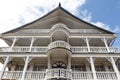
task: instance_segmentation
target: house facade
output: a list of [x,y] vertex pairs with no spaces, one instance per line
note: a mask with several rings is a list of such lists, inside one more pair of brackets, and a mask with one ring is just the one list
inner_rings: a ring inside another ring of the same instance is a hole
[[[118,48],[112,46],[117,36],[115,33],[106,30],[98,27],[82,20],[76,17],[67,11],[59,5],[59,7],[58,7],[44,16],[38,19],[37,20],[23,26],[7,32],[0,35],[0,38],[4,40],[9,46],[10,47],[1,47],[0,50],[0,61],[3,65],[2,69],[0,72],[0,80],[120,80],[120,55],[118,49]],[[8,68],[8,71],[5,71],[6,68]]]

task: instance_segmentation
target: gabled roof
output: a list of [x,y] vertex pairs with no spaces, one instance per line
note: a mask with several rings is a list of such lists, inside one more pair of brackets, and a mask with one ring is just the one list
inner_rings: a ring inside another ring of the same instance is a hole
[[2,34],[7,34],[16,32],[27,27],[28,26],[33,24],[39,21],[40,20],[41,20],[47,17],[55,12],[60,10],[64,12],[70,16],[81,22],[82,22],[88,25],[103,31],[109,34],[116,34],[112,32],[99,27],[85,21],[81,19],[80,19],[77,17],[73,15],[69,12],[63,8],[62,8],[60,4],[59,5],[59,6],[53,10],[42,17],[34,21],[29,23],[17,28],[4,33]]

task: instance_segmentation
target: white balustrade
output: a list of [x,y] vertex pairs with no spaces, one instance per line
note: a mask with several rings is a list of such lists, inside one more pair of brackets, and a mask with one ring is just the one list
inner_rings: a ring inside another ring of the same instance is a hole
[[[49,47],[45,46],[33,46],[31,50],[31,52],[47,52],[48,49],[56,48],[57,47],[61,47],[69,49],[74,53],[87,53],[88,52],[88,48],[83,46],[80,47],[76,46],[78,47],[74,46],[71,47],[67,42],[61,41],[55,41],[51,43],[47,46]],[[12,50],[13,51],[10,51],[10,47],[4,47],[0,48],[0,52],[29,52],[30,48],[29,46],[14,46]],[[106,47],[90,47],[90,51],[92,52],[99,53],[108,53],[108,51]],[[110,47],[109,46],[109,50],[112,54],[112,51],[114,53],[118,53],[119,52],[118,48]]]
[[72,79],[72,74],[70,70],[62,69],[51,69],[46,71],[46,75],[45,79],[58,78],[63,78]]
[[54,30],[67,30],[71,33],[83,33],[81,34],[90,33],[102,33],[100,31],[93,29],[70,29],[62,27],[55,27],[57,28],[45,29],[32,29],[22,30],[18,32],[15,33],[18,34],[16,33],[21,34],[37,34],[44,33],[48,33]]
[[118,80],[115,72],[98,72],[96,73],[98,80]]
[[29,29],[25,30],[22,30],[18,32],[15,33],[17,33],[20,34],[18,33],[23,34],[35,34],[46,33],[50,32],[50,29]]
[[[74,80],[94,80],[93,77],[93,73],[91,72],[75,71],[73,71],[65,69],[48,69],[50,70],[42,71],[27,71],[25,76],[25,80],[45,80],[53,78],[58,78],[56,79],[60,78],[64,78]],[[118,80],[115,72],[96,72],[97,78],[97,80]],[[15,80],[21,79],[22,75],[22,71],[5,71],[3,75],[2,79],[17,79]]]
[[23,47],[18,46],[14,46],[16,47],[13,47],[12,52],[28,52],[30,48],[31,47],[27,47],[21,46]]
[[118,53],[119,52],[118,48],[113,47],[109,47],[109,51],[112,52]]
[[93,29],[70,29],[70,32],[73,33],[83,33],[81,34],[90,33],[101,33],[97,30]]
[[93,80],[93,73],[91,72],[87,72],[77,71],[73,71],[72,74],[72,79],[75,80]]
[[38,47],[32,47],[31,52],[47,52],[48,48],[46,47],[42,47],[36,46]]
[[45,78],[46,72],[44,71],[27,71],[25,77],[26,80],[44,80]]
[[86,47],[71,47],[71,50],[74,54],[74,52],[77,53],[81,53],[88,52],[88,48]]
[[90,51],[92,52],[103,53],[108,53],[107,48],[105,47],[90,47]]
[[50,49],[58,47],[62,47],[68,49],[70,49],[71,46],[66,42],[64,41],[53,41],[55,42],[51,42],[48,46],[49,50]]
[[5,71],[3,75],[2,79],[20,79],[22,76],[22,71]]

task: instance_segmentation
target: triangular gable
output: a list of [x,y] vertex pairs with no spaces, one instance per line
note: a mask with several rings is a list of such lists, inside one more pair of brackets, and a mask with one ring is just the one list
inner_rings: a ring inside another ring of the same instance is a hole
[[[65,18],[71,18],[69,19],[74,20],[78,22],[78,23],[81,22],[81,23],[86,25],[90,27],[92,27],[96,29],[100,30],[106,33],[107,34],[114,34],[114,33],[104,29],[96,26],[85,21],[84,21],[73,15],[66,10],[60,6],[56,8],[47,14],[40,18],[32,22],[22,26],[10,31],[3,33],[4,34],[14,33],[21,30],[32,28],[34,28],[34,25],[37,23],[39,23],[43,21],[53,17],[57,17],[62,16]],[[66,15],[64,16],[62,15]],[[51,21],[52,21],[52,20],[51,19]],[[48,22],[49,22],[49,21],[48,20]],[[44,26],[44,28],[45,28],[45,27]]]

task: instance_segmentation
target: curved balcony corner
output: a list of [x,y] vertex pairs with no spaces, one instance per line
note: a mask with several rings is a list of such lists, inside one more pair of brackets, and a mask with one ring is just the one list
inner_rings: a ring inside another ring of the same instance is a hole
[[72,80],[72,71],[71,70],[61,69],[48,69],[50,70],[46,70],[46,73],[45,80],[50,79],[57,78],[61,78],[68,79]]
[[60,48],[65,48],[69,50],[70,50],[71,46],[70,44],[64,41],[53,41],[55,42],[51,42],[48,46],[48,49],[57,48],[62,47]]

